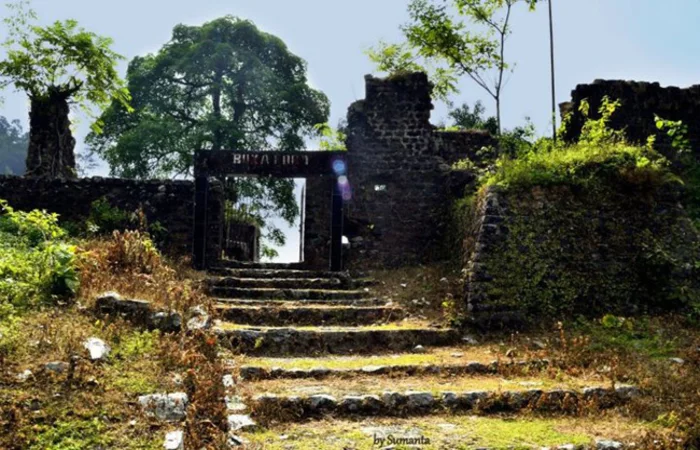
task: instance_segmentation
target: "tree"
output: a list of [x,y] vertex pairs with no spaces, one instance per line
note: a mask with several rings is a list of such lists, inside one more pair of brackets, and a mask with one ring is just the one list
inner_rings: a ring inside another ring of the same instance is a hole
[[10,122],[4,117],[0,116],[0,174],[4,174],[23,175],[25,171],[25,160],[27,152],[29,137],[28,133],[23,130],[19,121],[17,120]]
[[485,108],[481,102],[477,101],[472,110],[466,102],[461,106],[449,112],[449,117],[453,120],[455,128],[466,130],[472,129],[485,130],[494,135],[498,135],[498,126],[496,118],[492,116],[488,118],[484,117]]
[[[113,100],[123,105],[128,110],[129,95],[116,70],[117,61],[123,57],[111,50],[112,40],[84,30],[74,20],[58,21],[46,27],[30,25],[36,14],[26,10],[27,2],[21,2],[10,6],[16,14],[3,20],[8,29],[8,39],[2,44],[7,53],[6,59],[0,62],[0,89],[12,85],[17,89],[26,92],[30,100],[30,133],[25,175],[72,178],[76,176],[74,148],[75,140],[72,136],[69,117],[71,103],[92,116],[92,106],[105,107]],[[100,132],[100,125],[98,121],[92,126],[96,132]]]
[[[506,61],[505,54],[507,39],[511,32],[511,22],[513,9],[517,3],[526,3],[532,11],[538,0],[451,0],[451,6],[445,0],[440,5],[431,0],[412,0],[408,8],[411,23],[401,28],[407,40],[405,47],[399,46],[397,52],[403,55],[403,61],[413,61],[413,57],[420,57],[427,61],[445,65],[441,70],[447,70],[458,75],[466,75],[489,94],[495,100],[497,127],[499,133],[501,129],[501,101],[505,80],[505,73],[511,67]],[[388,59],[387,52],[391,53],[391,47],[386,45],[374,54],[385,54],[384,61]],[[482,32],[470,31],[475,26]],[[490,72],[495,72],[495,76],[489,77]]]
[[[229,150],[270,150],[295,151],[304,149],[304,138],[316,134],[314,125],[328,121],[329,103],[326,96],[308,85],[305,61],[290,52],[282,40],[257,28],[252,22],[227,15],[199,26],[178,25],[174,28],[172,39],[156,53],[136,58],[129,64],[127,79],[135,112],[129,115],[117,101],[101,116],[105,124],[103,135],[91,134],[88,138],[89,147],[109,163],[112,174],[126,177],[145,178],[157,176],[191,176],[193,155],[196,149]],[[284,179],[261,178],[257,179],[237,179],[235,185],[239,199],[249,206],[247,210],[264,219],[274,213],[291,223],[298,214],[293,181]],[[278,244],[283,243],[283,236],[270,227],[266,236]]]

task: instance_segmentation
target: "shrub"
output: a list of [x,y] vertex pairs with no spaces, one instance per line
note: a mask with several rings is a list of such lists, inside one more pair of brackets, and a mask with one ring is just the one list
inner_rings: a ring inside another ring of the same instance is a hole
[[154,272],[162,263],[161,255],[148,235],[137,231],[114,231],[112,240],[109,245],[107,258],[114,271],[121,272],[128,271],[132,272],[149,274]]
[[134,214],[131,214],[119,208],[112,206],[107,199],[103,197],[95,201],[91,205],[90,214],[87,221],[87,230],[93,233],[100,233],[109,234],[116,230],[121,230],[129,228],[135,221]]
[[17,309],[25,309],[58,297],[65,298],[76,293],[79,282],[76,266],[75,247],[65,242],[66,232],[58,226],[58,216],[40,211],[22,212],[13,210],[4,200],[0,200],[2,211],[0,218],[0,319],[9,316]]
[[[602,178],[621,177],[636,184],[646,183],[659,184],[672,180],[681,181],[670,172],[668,160],[654,149],[654,139],[650,138],[646,146],[628,144],[624,137],[623,131],[609,128],[610,118],[621,103],[604,98],[600,110],[601,118],[597,120],[589,119],[589,104],[583,101],[580,110],[586,119],[579,141],[573,144],[567,144],[560,140],[555,144],[549,139],[541,139],[533,145],[531,151],[521,153],[514,157],[504,156],[497,161],[493,173],[485,177],[484,184],[508,187],[546,186],[560,184],[589,186],[593,183],[598,183]],[[567,119],[558,133],[561,135],[565,132]]]

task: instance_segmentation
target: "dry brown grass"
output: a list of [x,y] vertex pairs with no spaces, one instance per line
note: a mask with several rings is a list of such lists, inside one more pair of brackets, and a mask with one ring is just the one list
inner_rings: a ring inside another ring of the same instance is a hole
[[419,266],[373,272],[371,276],[380,283],[371,289],[381,298],[388,299],[405,308],[413,316],[443,323],[448,322],[454,318],[459,316],[462,311],[460,307],[463,288],[462,274],[447,264],[436,264],[427,266]]
[[[75,448],[116,448],[161,449],[164,435],[173,427],[144,416],[136,400],[139,395],[161,392],[187,391],[191,402],[185,427],[187,444],[195,448],[221,449],[225,440],[226,420],[222,382],[223,370],[216,358],[216,337],[204,332],[166,335],[137,328],[119,318],[97,319],[92,312],[95,296],[106,291],[115,291],[125,296],[149,300],[157,307],[184,312],[193,305],[203,305],[210,310],[211,300],[202,293],[198,280],[202,276],[186,268],[186,261],[175,263],[163,259],[156,253],[138,253],[149,250],[143,246],[142,236],[118,234],[110,239],[88,240],[80,243],[80,263],[81,286],[76,303],[72,306],[54,307],[28,312],[18,319],[16,344],[0,368],[0,449],[63,448],[70,439],[77,439]],[[106,362],[90,362],[82,345],[87,337],[100,337],[113,348]],[[45,362],[69,361],[69,371],[54,375],[44,369]],[[27,369],[31,370],[32,376],[23,383],[16,376]]]

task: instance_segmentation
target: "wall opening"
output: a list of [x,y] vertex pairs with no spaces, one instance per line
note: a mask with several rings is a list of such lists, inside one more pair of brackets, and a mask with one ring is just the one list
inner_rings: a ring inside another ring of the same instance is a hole
[[226,178],[226,190],[225,223],[223,237],[223,248],[224,258],[242,261],[293,263],[302,261],[303,248],[304,208],[304,197],[305,179],[246,176],[231,176]]

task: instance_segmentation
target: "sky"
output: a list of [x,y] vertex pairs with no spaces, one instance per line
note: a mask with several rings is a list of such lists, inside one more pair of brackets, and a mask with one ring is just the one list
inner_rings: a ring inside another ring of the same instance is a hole
[[[402,40],[399,26],[407,21],[406,0],[119,0],[33,0],[32,5],[42,23],[74,18],[86,29],[114,39],[114,50],[126,57],[120,66],[121,74],[125,74],[128,61],[136,56],[156,51],[169,40],[174,26],[180,23],[196,25],[228,14],[252,20],[258,27],[281,38],[292,52],[308,61],[308,76],[312,86],[323,91],[331,101],[331,125],[345,117],[349,104],[364,97],[364,74],[374,73],[374,67],[363,52],[380,40],[395,42]],[[579,83],[589,83],[596,79],[622,79],[659,82],[663,85],[686,87],[700,82],[700,29],[697,25],[700,14],[700,1],[694,0],[552,0],[555,26],[556,78],[557,103],[569,100],[571,91]],[[526,116],[531,118],[539,134],[549,134],[551,129],[551,103],[549,65],[549,35],[547,6],[544,2],[537,11],[531,13],[521,4],[513,18],[513,33],[507,44],[506,58],[516,64],[504,91],[502,105],[504,127],[510,128],[523,124]],[[0,114],[10,119],[20,119],[27,129],[28,101],[22,93],[0,92],[5,101],[0,107]],[[452,99],[457,104],[482,100],[489,114],[495,111],[494,105],[479,87],[466,79],[460,85],[461,92]],[[298,226],[288,227],[288,245],[280,251],[280,261],[297,261],[299,249]],[[81,152],[89,124],[85,118],[77,124],[77,151]],[[434,123],[445,122],[447,114],[446,106],[437,104],[432,119]],[[90,174],[106,177],[109,168],[103,164]]]

